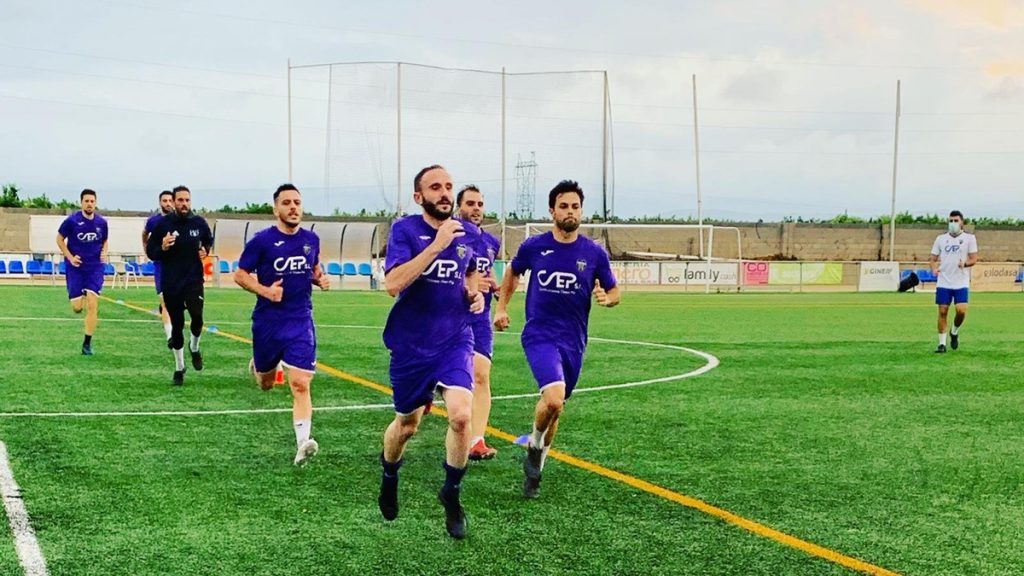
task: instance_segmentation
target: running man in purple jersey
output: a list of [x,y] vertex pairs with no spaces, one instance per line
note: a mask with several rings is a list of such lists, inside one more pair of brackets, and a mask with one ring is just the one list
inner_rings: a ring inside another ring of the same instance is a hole
[[[144,253],[150,236],[157,224],[164,218],[174,212],[174,206],[173,193],[169,190],[163,190],[159,196],[160,210],[146,220],[142,234],[142,243]],[[164,301],[161,283],[161,264],[157,260],[154,264],[154,279],[155,289],[158,296],[160,313],[168,345],[171,349],[171,339],[172,325]]]
[[526,320],[521,339],[528,363],[540,389],[541,397],[536,406],[534,423],[523,465],[525,474],[524,497],[538,498],[542,469],[557,430],[560,413],[578,382],[587,343],[587,331],[592,295],[599,305],[612,308],[620,303],[620,292],[611,269],[608,255],[601,246],[578,232],[583,205],[583,191],[575,181],[564,180],[549,192],[549,208],[553,221],[553,231],[526,240],[520,247],[504,276],[494,321],[497,330],[505,330],[510,323],[507,307],[518,286],[520,276],[530,270],[525,311]]
[[68,295],[72,309],[76,314],[85,309],[86,313],[84,320],[84,338],[81,350],[82,355],[93,355],[91,342],[98,320],[98,298],[104,282],[104,263],[107,257],[107,245],[109,234],[107,221],[96,212],[97,193],[90,189],[84,189],[80,194],[80,202],[81,210],[67,217],[60,226],[56,238],[56,242],[65,259],[66,265],[66,282]]
[[484,295],[484,312],[472,318],[471,325],[474,338],[474,363],[472,429],[469,458],[476,461],[491,459],[496,455],[497,450],[487,445],[484,437],[491,407],[490,375],[493,352],[493,330],[490,320],[490,308],[492,297],[498,287],[493,274],[493,264],[500,247],[500,241],[493,235],[479,228],[484,218],[484,201],[482,193],[475,185],[470,184],[463,187],[456,196],[460,220],[471,222],[478,227],[479,234],[472,235],[468,229],[466,238],[475,254],[477,271],[480,277],[479,290]]
[[282,363],[288,371],[288,379],[293,398],[293,420],[297,449],[293,464],[303,465],[318,452],[318,444],[311,436],[312,407],[310,385],[316,369],[316,338],[312,312],[312,285],[329,290],[329,277],[320,267],[320,240],[314,232],[300,228],[303,212],[300,192],[293,184],[282,184],[273,195],[277,225],[258,232],[246,245],[241,255],[234,279],[239,286],[257,295],[257,302],[252,315],[253,353],[251,368],[261,389],[266,391],[273,388],[278,364]]
[[449,422],[446,439],[445,482],[438,495],[446,516],[446,528],[450,536],[457,539],[465,538],[467,521],[460,500],[461,484],[468,462],[473,391],[473,336],[469,318],[484,311],[483,297],[479,292],[473,252],[465,236],[476,228],[473,224],[451,219],[454,204],[452,178],[442,166],[432,165],[420,171],[414,178],[414,201],[424,209],[421,215],[411,215],[396,221],[390,230],[385,263],[385,281],[388,293],[398,297],[387,319],[383,339],[391,354],[390,378],[396,415],[385,431],[381,461],[383,470],[378,504],[385,520],[394,520],[398,514],[398,474],[407,442],[412,439],[438,388],[444,398]]

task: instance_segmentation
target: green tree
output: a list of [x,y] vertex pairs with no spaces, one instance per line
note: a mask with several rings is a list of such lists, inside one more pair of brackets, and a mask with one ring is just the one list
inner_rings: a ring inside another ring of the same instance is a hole
[[19,190],[17,186],[13,183],[3,184],[2,191],[2,196],[0,196],[0,207],[22,207],[23,203],[19,198],[18,194]]

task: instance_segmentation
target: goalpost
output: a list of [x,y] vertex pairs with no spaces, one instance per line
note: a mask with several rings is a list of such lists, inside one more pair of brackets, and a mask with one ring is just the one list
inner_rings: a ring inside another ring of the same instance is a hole
[[[742,238],[739,228],[704,224],[590,224],[580,224],[580,233],[594,239],[607,250],[612,260],[613,270],[626,277],[618,278],[623,285],[673,288],[702,285],[706,293],[724,287],[738,290],[741,284],[739,267],[742,260]],[[552,222],[529,222],[524,225],[522,239],[551,230]],[[508,234],[510,240],[519,235]]]

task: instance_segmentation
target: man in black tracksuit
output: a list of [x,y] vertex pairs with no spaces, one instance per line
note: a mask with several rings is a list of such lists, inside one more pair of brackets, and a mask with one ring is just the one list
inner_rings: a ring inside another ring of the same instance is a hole
[[183,185],[173,188],[175,210],[158,222],[152,231],[146,246],[147,257],[161,263],[164,300],[172,325],[171,346],[175,358],[174,385],[183,386],[185,369],[184,358],[184,311],[188,310],[191,321],[190,353],[193,367],[198,371],[202,370],[203,364],[199,343],[203,325],[204,273],[203,260],[210,252],[213,241],[212,233],[205,219],[191,212],[191,198],[189,189]]

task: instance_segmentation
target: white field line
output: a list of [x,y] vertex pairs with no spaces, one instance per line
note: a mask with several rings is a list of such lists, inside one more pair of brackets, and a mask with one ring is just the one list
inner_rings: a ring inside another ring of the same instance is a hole
[[6,445],[0,440],[0,491],[11,529],[17,554],[26,576],[48,576],[46,564],[37,540],[21,495],[21,491],[14,478],[8,456]]

